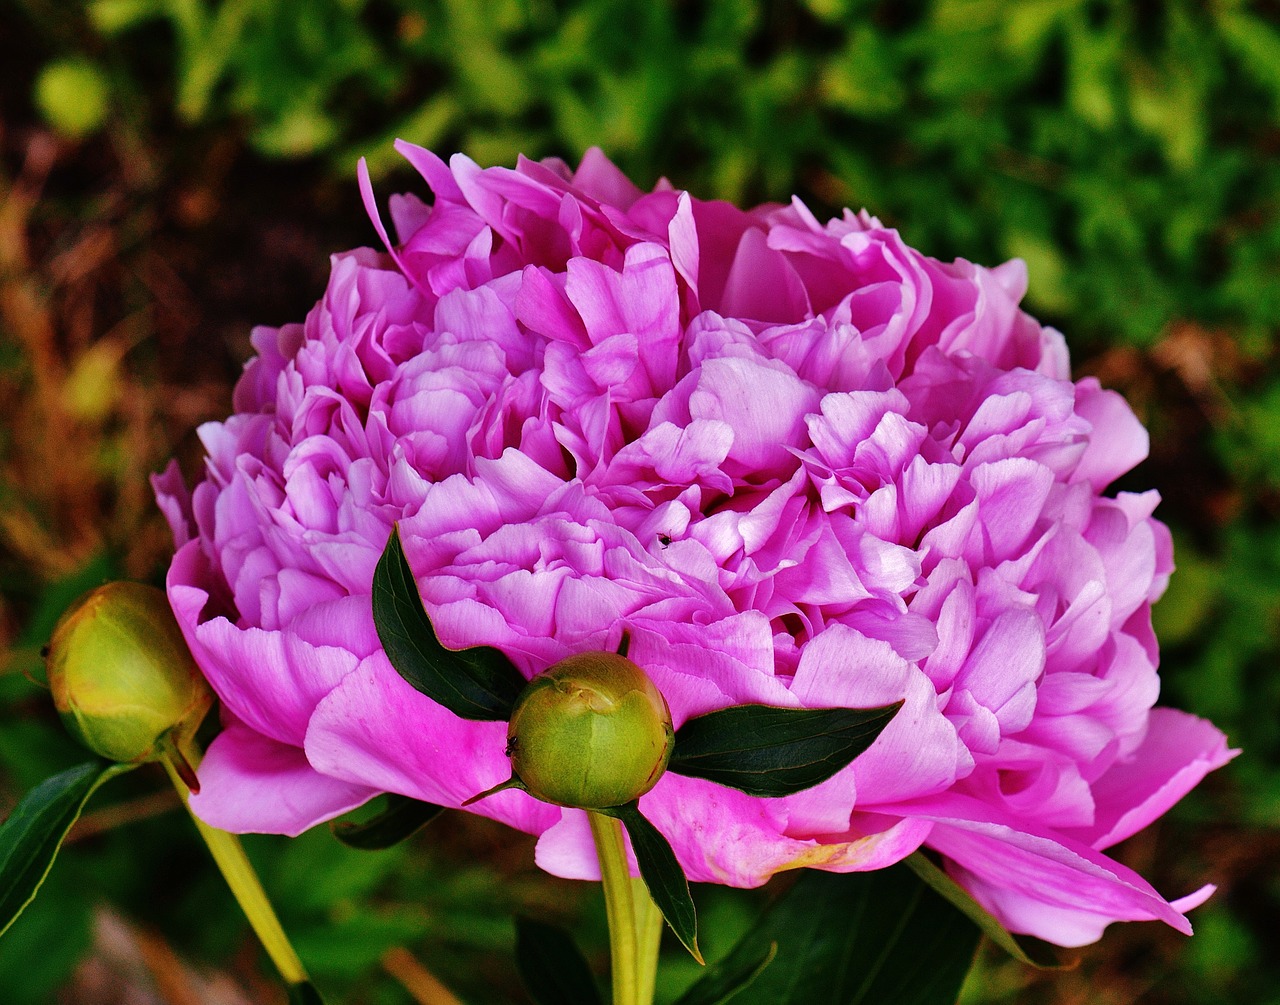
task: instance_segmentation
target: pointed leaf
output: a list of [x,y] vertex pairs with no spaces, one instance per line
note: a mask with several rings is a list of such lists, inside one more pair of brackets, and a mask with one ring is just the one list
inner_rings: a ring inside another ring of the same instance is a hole
[[[704,1005],[727,1000],[734,1005],[872,1005],[953,1005],[974,956],[981,933],[972,922],[900,864],[876,872],[840,874],[806,870],[783,896],[773,903],[723,961],[684,995],[676,1005]],[[726,998],[717,996],[722,972],[748,968],[773,943],[777,943],[777,955],[755,980]]]
[[516,965],[527,991],[538,1005],[604,1005],[587,962],[567,931],[559,927],[524,917],[516,917]]
[[93,792],[109,778],[133,769],[136,765],[94,761],[82,764],[45,780],[25,795],[0,827],[0,936],[4,933],[34,898],[50,869],[63,841]]
[[1026,936],[1016,936],[1008,931],[965,890],[921,852],[916,852],[903,861],[921,880],[976,924],[987,937],[1020,962],[1041,969],[1066,969],[1067,965],[1062,962],[1050,944]]
[[732,999],[754,982],[775,959],[779,945],[774,941],[765,946],[763,954],[758,959],[749,953],[735,954],[711,966],[705,975],[677,1001],[675,1005],[722,1005]]
[[344,821],[331,824],[332,833],[342,843],[361,850],[382,850],[393,846],[407,839],[442,813],[445,808],[393,793],[388,793],[384,809],[365,821]]
[[635,801],[621,806],[604,809],[597,811],[619,819],[626,829],[643,880],[654,902],[675,934],[699,963],[704,962],[697,944],[697,930],[696,913],[687,881],[668,841],[641,813]]
[[423,603],[403,550],[397,527],[393,530],[375,570],[372,588],[373,615],[379,638],[392,665],[410,685],[464,719],[502,722],[509,719],[517,697],[528,682],[502,651],[488,645],[453,651],[440,644]]
[[668,770],[729,786],[756,796],[774,797],[794,794],[830,778],[868,748],[903,705],[899,703],[870,709],[827,708],[821,709],[786,708],[752,704],[734,706],[688,719],[676,733],[674,749]]
[[528,792],[527,787],[523,781],[513,773],[509,778],[464,800],[459,807],[465,808],[479,801],[501,792],[514,789],[519,791]]
[[311,982],[301,982],[289,985],[288,990],[288,1005],[324,1005],[324,1000]]

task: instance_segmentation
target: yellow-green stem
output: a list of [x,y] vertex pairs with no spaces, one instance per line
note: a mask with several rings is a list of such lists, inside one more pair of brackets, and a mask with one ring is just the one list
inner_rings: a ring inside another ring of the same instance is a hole
[[665,922],[643,881],[632,877],[633,907],[636,920],[637,944],[637,971],[639,979],[638,1001],[643,1005],[651,1005],[654,999],[659,948]]
[[588,816],[599,862],[610,935],[613,1005],[651,1005],[655,988],[658,941],[660,937],[662,920],[642,881],[630,876],[621,821],[589,810]]
[[[227,883],[263,946],[284,980],[291,985],[308,981],[307,973],[278,920],[258,877],[238,838],[233,834],[211,827],[190,811],[189,800],[190,791],[171,759],[167,757],[162,759],[166,770]],[[200,754],[192,746],[181,751],[193,768],[199,765]]]

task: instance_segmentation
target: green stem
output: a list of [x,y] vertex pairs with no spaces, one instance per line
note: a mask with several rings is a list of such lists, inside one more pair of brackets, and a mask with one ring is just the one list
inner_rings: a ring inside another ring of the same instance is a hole
[[656,979],[657,947],[660,939],[662,919],[641,880],[631,876],[627,858],[621,821],[589,810],[588,816],[600,866],[610,937],[613,997],[613,1005],[652,1005]]
[[211,827],[190,811],[189,800],[190,791],[175,760],[185,759],[194,769],[200,760],[199,752],[188,746],[174,757],[161,758],[165,768],[227,883],[263,946],[286,983],[292,985],[309,981],[305,969],[282,928],[257,875],[238,838],[233,834]]
[[654,999],[659,948],[664,927],[664,920],[642,879],[636,877],[631,879],[633,894],[633,903],[637,936],[637,967],[640,980],[638,1001],[643,1005],[651,1005]]

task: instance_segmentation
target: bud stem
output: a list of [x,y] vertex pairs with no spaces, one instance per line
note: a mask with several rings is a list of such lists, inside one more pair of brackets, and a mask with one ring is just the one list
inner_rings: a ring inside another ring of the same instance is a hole
[[655,989],[658,952],[662,929],[662,917],[641,879],[631,877],[621,821],[599,813],[587,811],[599,861],[611,943],[612,997],[613,1005],[652,1005]]
[[199,767],[200,753],[191,743],[186,749],[164,757],[162,762],[224,878],[249,921],[251,926],[285,982],[290,985],[300,984],[309,980],[304,967],[284,932],[255,871],[236,835],[211,827],[190,811],[189,802],[190,789],[184,780],[180,768],[173,762],[177,759],[192,767]]
[[638,1000],[642,1005],[650,1005],[654,1000],[659,949],[665,922],[642,879],[634,876],[631,880],[633,891],[633,902],[636,919],[638,970],[640,981]]

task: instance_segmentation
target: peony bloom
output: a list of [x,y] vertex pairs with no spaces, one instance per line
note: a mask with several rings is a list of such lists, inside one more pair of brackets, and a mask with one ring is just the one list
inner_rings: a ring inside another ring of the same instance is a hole
[[[259,330],[228,421],[202,426],[206,471],[190,494],[173,466],[154,485],[178,541],[167,593],[197,660],[222,700],[224,725],[201,768],[197,813],[228,830],[298,833],[387,790],[451,807],[508,777],[504,723],[463,721],[404,683],[382,654],[370,612],[371,574],[395,521],[438,636],[448,646],[497,645],[529,676],[576,652],[614,649],[626,628],[632,657],[664,692],[677,728],[686,718],[735,703],[868,707],[905,699],[905,707],[867,753],[825,783],[792,797],[767,799],[668,773],[640,803],[694,880],[754,887],[784,869],[873,870],[927,846],[944,856],[950,873],[1009,928],[1069,946],[1092,942],[1112,920],[1158,919],[1189,933],[1184,913],[1212,888],[1170,902],[1103,850],[1148,824],[1233,753],[1211,723],[1155,705],[1159,687],[1150,612],[1172,568],[1169,532],[1152,517],[1157,494],[1101,493],[1147,454],[1147,435],[1122,399],[1090,379],[1071,382],[1064,339],[1019,310],[1026,270],[1017,260],[993,269],[929,259],[864,212],[821,224],[800,201],[744,211],[661,185],[643,194],[596,150],[574,172],[557,160],[492,170],[400,143],[435,198],[393,197],[394,249],[335,255],[328,289],[302,325]],[[507,790],[472,809],[538,835],[537,862],[560,877],[599,876],[585,816]],[[388,247],[365,174],[364,198]]]

